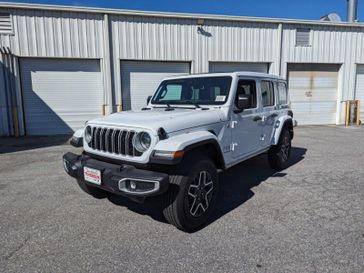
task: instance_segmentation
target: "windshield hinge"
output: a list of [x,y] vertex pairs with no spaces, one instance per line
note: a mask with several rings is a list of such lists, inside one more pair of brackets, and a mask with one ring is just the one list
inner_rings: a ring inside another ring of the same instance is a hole
[[235,121],[231,121],[230,127],[233,129],[235,128],[235,125],[239,122]]

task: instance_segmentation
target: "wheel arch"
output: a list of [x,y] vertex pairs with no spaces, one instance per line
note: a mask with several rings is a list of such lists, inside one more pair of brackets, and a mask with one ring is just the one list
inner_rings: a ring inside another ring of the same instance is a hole
[[193,156],[193,154],[196,154],[203,155],[211,159],[215,165],[217,169],[220,169],[225,170],[226,168],[224,157],[220,147],[217,141],[213,139],[208,139],[186,146],[184,150],[186,159],[187,158]]
[[282,131],[287,128],[290,134],[292,140],[294,136],[293,125],[293,120],[291,116],[283,116],[285,117],[281,117],[277,122],[276,128],[274,134],[272,141],[272,145],[277,145]]
[[[184,153],[183,159],[192,154],[197,153],[202,154],[211,158],[218,169],[226,169],[226,165],[220,145],[216,135],[215,135],[209,131],[197,131],[195,132],[191,132],[175,136],[158,142],[154,149],[154,150],[171,151],[183,151]],[[173,162],[174,164],[180,162]]]

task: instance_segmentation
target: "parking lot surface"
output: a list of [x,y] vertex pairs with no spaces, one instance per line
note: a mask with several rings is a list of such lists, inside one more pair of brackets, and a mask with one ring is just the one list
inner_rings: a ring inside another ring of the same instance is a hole
[[221,190],[216,211],[208,225],[193,233],[185,233],[164,222],[160,210],[159,199],[155,198],[142,205],[114,196],[108,199],[97,200],[82,192],[75,181],[64,173],[61,157],[66,151],[79,151],[65,144],[66,138],[42,138],[0,139],[0,272],[256,272],[364,272],[364,125],[360,128],[352,127],[319,126],[317,127],[296,127],[293,145],[291,167],[278,173],[269,168],[265,154],[238,165],[220,175]]

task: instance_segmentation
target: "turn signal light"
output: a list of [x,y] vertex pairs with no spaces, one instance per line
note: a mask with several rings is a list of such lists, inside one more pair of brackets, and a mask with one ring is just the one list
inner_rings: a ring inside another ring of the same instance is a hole
[[178,159],[183,157],[184,153],[185,152],[181,150],[177,151],[166,151],[156,150],[154,153],[154,157],[158,158],[173,159]]

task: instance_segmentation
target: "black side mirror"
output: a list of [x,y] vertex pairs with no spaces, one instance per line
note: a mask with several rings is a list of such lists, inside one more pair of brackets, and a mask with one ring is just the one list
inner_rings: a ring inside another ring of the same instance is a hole
[[248,109],[250,107],[249,98],[248,96],[244,95],[238,95],[237,108],[239,108],[235,111],[233,112],[237,113],[245,111],[244,110],[244,109]]
[[152,96],[148,96],[147,99],[147,105],[148,105],[152,98]]

